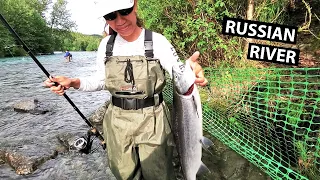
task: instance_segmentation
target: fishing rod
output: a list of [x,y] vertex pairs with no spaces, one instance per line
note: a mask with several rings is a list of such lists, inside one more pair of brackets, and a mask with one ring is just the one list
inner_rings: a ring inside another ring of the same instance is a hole
[[[99,132],[81,112],[67,95],[65,92],[63,95],[71,105],[87,124],[91,129],[87,132],[87,135],[82,137],[78,139],[74,142],[74,146],[79,150],[87,154],[89,153],[92,144],[92,140],[90,140],[91,136],[94,135],[100,139],[102,148],[105,149],[106,145],[104,139],[100,133]],[[9,24],[1,13],[0,14],[0,19],[7,28],[13,35],[20,44],[21,44],[23,48],[29,55],[40,68],[45,74],[49,79],[51,76],[48,72],[42,65],[31,51],[14,30]],[[58,86],[59,85],[56,81],[54,86]]]

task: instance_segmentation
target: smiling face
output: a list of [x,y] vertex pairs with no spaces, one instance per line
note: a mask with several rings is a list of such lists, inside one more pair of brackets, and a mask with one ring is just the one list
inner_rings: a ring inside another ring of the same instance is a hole
[[127,37],[132,35],[138,27],[137,24],[137,18],[136,14],[137,10],[137,5],[136,0],[134,6],[134,7],[132,12],[130,14],[123,16],[118,12],[116,12],[117,16],[116,19],[112,20],[106,20],[110,27],[123,37]]

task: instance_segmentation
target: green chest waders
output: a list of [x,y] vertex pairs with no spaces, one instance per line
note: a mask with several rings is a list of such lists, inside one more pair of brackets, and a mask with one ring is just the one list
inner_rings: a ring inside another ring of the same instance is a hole
[[109,106],[103,121],[104,137],[106,141],[109,164],[111,170],[117,179],[137,179],[158,180],[174,179],[172,160],[173,141],[170,123],[170,115],[168,109],[163,100],[162,91],[165,85],[165,79],[164,72],[160,64],[158,59],[154,59],[153,52],[152,32],[146,29],[145,34],[145,56],[112,56],[113,46],[116,35],[112,35],[109,40],[106,49],[106,57],[105,61],[106,75],[105,81],[106,87],[112,95],[112,102]]

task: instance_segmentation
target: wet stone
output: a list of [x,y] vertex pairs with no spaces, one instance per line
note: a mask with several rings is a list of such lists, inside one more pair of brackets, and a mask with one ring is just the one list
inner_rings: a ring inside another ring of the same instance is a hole
[[58,140],[60,143],[60,145],[56,146],[57,151],[60,152],[66,152],[74,150],[76,150],[76,148],[74,146],[74,142],[84,134],[76,133],[61,133],[63,134],[59,134],[56,136]]
[[249,180],[271,180],[271,178],[270,177],[266,177],[266,175],[265,174],[260,172],[260,169],[252,164],[250,164],[248,174],[246,179]]
[[49,110],[44,103],[40,102],[36,99],[26,99],[28,100],[23,100],[19,102],[15,103],[13,107],[14,111],[19,112],[35,114],[35,115],[44,114],[48,112],[49,112]]
[[109,107],[110,102],[109,100],[104,103],[96,110],[89,116],[88,120],[92,123],[94,127],[96,127],[101,134],[102,134],[103,130],[102,123],[103,125],[103,121],[108,105]]
[[216,138],[212,136],[205,132],[204,131],[204,135],[210,139],[211,139],[214,144],[215,145],[209,148],[210,153],[204,150],[202,151],[203,153],[202,160],[205,165],[209,168],[210,172],[198,176],[197,179],[200,180],[250,180],[269,180],[270,178],[263,172],[240,155],[231,149]]
[[10,166],[14,168],[17,174],[22,175],[28,174],[32,173],[35,169],[36,165],[37,164],[36,159],[29,158],[22,155],[18,153],[12,152],[6,152],[5,155],[5,160]]
[[246,173],[249,166],[249,162],[245,159],[235,152],[231,150],[228,150],[224,152],[221,158],[222,158],[222,162],[221,160],[220,163],[224,178],[232,180],[238,180],[245,179],[245,173]]
[[48,146],[46,139],[36,138],[34,139],[28,139],[13,141],[14,140],[1,143],[0,150],[0,161],[10,166],[17,174],[21,175],[25,175],[30,174],[37,170],[39,166],[40,166],[48,160],[56,158],[58,154],[56,148],[60,143],[52,141]]
[[35,157],[29,156],[20,152],[16,152],[11,150],[0,150],[0,155],[1,159],[0,161],[6,163],[10,166],[15,170],[16,174],[23,175],[31,174],[33,172],[37,169],[37,167],[49,159],[55,158],[58,154],[54,151],[52,151],[51,154],[44,154],[37,157]]

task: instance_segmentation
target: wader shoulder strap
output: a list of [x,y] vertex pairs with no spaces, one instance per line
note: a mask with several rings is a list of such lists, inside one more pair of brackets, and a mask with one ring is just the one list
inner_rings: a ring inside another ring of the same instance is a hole
[[145,50],[145,56],[148,58],[152,58],[154,57],[153,50],[152,32],[152,31],[145,29],[145,38],[144,42]]
[[[154,57],[153,50],[152,32],[152,31],[145,29],[145,38],[144,42],[145,50],[145,56],[148,58],[152,58]],[[113,54],[113,50],[115,39],[117,34],[112,34],[107,43],[106,48],[106,59],[112,56]]]
[[115,34],[112,34],[107,43],[106,48],[106,54],[105,52],[106,56],[106,60],[113,55],[113,49],[115,40],[117,33],[113,33]]

